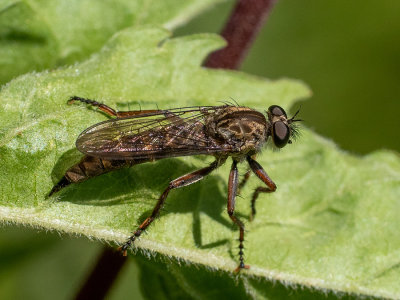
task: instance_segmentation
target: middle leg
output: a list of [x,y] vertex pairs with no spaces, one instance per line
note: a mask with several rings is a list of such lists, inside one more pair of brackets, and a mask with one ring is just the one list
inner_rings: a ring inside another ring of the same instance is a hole
[[251,173],[251,170],[250,169],[245,172],[247,173],[245,173],[243,178],[239,184],[238,189],[238,193],[239,195],[241,191],[248,181],[250,177]]
[[[241,191],[248,181],[250,177],[251,173],[251,169],[249,168],[244,175],[244,176],[239,185],[238,189],[238,193],[239,195]],[[255,159],[256,157],[256,155],[254,155],[253,154],[252,159]]]

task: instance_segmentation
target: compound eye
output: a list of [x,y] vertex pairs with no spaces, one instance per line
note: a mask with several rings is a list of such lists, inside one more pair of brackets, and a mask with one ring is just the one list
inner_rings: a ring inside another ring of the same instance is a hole
[[287,117],[286,113],[284,109],[277,105],[273,105],[271,106],[270,106],[268,110],[270,114],[271,113],[274,116],[284,116],[286,119]]
[[282,121],[278,121],[273,124],[273,141],[276,147],[281,148],[285,146],[288,143],[290,135],[290,131],[289,127]]

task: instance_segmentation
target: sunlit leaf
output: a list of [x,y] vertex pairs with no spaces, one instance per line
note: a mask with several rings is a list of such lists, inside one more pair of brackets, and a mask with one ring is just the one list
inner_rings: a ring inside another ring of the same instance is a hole
[[136,27],[146,25],[159,25],[172,29],[186,22],[206,9],[225,0],[187,0],[183,1],[175,0],[113,0],[109,1],[83,0],[1,0],[0,4],[0,85],[19,75],[32,71],[54,68],[81,60],[100,49],[104,44],[115,32],[128,27]]
[[[296,100],[309,96],[309,89],[299,81],[286,79],[272,81],[238,72],[207,69],[199,66],[210,51],[225,45],[219,37],[207,34],[171,39],[166,31],[158,28],[145,27],[139,29],[123,31],[112,38],[101,51],[83,63],[51,72],[25,75],[9,83],[0,93],[0,220],[41,227],[121,243],[149,213],[170,180],[211,163],[212,157],[173,158],[118,171],[64,189],[49,199],[44,198],[67,168],[80,159],[80,154],[74,147],[76,136],[88,126],[106,119],[104,115],[83,105],[66,105],[71,94],[96,99],[120,110],[166,108],[194,105],[218,105],[232,97],[241,104],[263,110],[273,103],[288,109]],[[269,280],[279,280],[280,286],[305,287],[308,293],[314,289],[398,298],[400,294],[399,277],[400,241],[398,237],[400,201],[400,161],[397,154],[383,151],[358,158],[341,151],[332,143],[318,136],[306,128],[302,128],[300,138],[280,151],[264,150],[257,158],[278,186],[276,193],[260,195],[257,204],[257,216],[253,222],[248,222],[252,190],[261,184],[254,175],[237,200],[237,214],[246,224],[245,258],[251,269],[242,272],[239,288],[246,294],[264,298],[271,297]],[[226,213],[227,178],[230,167],[228,163],[199,183],[170,193],[164,212],[135,245],[145,252],[154,252],[172,261],[173,275],[183,280],[176,282],[188,294],[200,282],[194,274],[195,265],[184,266],[181,273],[175,262],[182,260],[203,266],[198,270],[202,280],[220,274],[216,270],[230,274],[237,265],[238,232]],[[221,297],[216,290],[208,299]],[[243,163],[240,170],[243,175],[247,168]]]

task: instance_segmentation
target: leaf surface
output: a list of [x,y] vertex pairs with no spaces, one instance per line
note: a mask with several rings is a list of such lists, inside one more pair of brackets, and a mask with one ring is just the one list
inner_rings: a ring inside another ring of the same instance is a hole
[[115,32],[128,27],[142,26],[147,24],[158,25],[171,29],[183,24],[206,9],[224,0],[187,0],[183,1],[175,0],[119,0],[111,1],[83,0],[0,0],[0,84],[8,81],[12,78],[28,72],[54,68],[82,60],[100,49],[104,44]]
[[[85,62],[51,72],[24,75],[3,86],[0,97],[0,220],[40,227],[121,243],[150,212],[170,180],[211,163],[213,158],[201,156],[167,159],[114,172],[68,187],[46,201],[45,196],[68,168],[82,157],[74,147],[75,139],[82,130],[107,118],[99,112],[81,105],[67,105],[66,100],[72,95],[95,99],[120,110],[166,108],[196,105],[218,105],[232,97],[242,105],[265,110],[274,103],[288,109],[297,100],[311,95],[308,88],[297,80],[282,79],[273,81],[233,71],[207,69],[199,66],[208,53],[225,44],[218,36],[207,34],[171,39],[167,31],[152,27],[123,30],[114,36],[101,51]],[[278,280],[281,285],[304,286],[309,291],[315,288],[331,291],[396,298],[400,297],[399,277],[400,245],[398,212],[400,208],[400,161],[397,154],[385,151],[376,152],[364,157],[356,157],[341,151],[331,142],[318,136],[308,129],[302,127],[300,139],[280,151],[264,150],[257,159],[277,185],[279,190],[272,194],[262,194],[257,201],[257,216],[253,222],[247,222],[252,191],[261,184],[254,175],[237,200],[236,213],[246,224],[245,257],[251,269],[241,274],[239,289],[249,297],[270,298],[264,280]],[[170,193],[164,213],[135,245],[145,252],[157,253],[175,263],[182,260],[201,265],[199,279],[194,274],[195,264],[182,268],[172,266],[181,286],[187,294],[203,279],[230,274],[237,264],[238,232],[226,213],[227,178],[230,167],[228,163],[200,182]],[[221,292],[217,290],[207,298],[221,298]],[[246,166],[242,163],[240,173],[245,174]]]

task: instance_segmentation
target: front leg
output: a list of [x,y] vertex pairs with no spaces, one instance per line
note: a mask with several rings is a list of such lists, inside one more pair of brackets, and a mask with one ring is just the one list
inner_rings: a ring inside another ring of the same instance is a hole
[[238,185],[238,176],[237,161],[234,160],[231,169],[229,177],[228,188],[228,201],[227,206],[228,214],[234,223],[238,226],[240,231],[239,238],[239,266],[234,271],[237,272],[244,268],[248,269],[250,267],[244,264],[243,250],[244,248],[243,241],[244,243],[244,224],[236,217],[234,213],[235,207],[235,201]]
[[168,186],[158,200],[150,216],[144,221],[127,241],[119,248],[123,253],[125,257],[127,254],[127,250],[132,244],[147,228],[155,219],[159,214],[159,212],[163,206],[168,195],[170,190],[187,186],[196,182],[202,179],[209,174],[222,163],[219,161],[215,161],[209,166],[191,173],[187,174],[176,179],[170,182]]
[[250,157],[248,155],[247,160],[248,162],[250,167],[257,177],[263,181],[267,186],[268,187],[259,187],[254,191],[251,202],[251,207],[252,211],[250,216],[250,220],[254,220],[253,219],[256,213],[255,205],[256,199],[257,199],[260,192],[270,193],[275,191],[277,187],[276,186],[276,185],[271,179],[259,163]]

